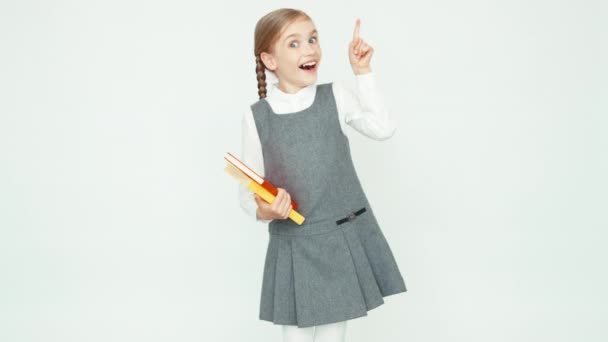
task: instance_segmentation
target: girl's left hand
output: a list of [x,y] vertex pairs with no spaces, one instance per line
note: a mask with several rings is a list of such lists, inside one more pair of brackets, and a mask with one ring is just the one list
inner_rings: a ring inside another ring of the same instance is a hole
[[359,36],[360,23],[360,19],[357,19],[353,35],[353,39],[349,45],[349,57],[350,63],[354,73],[357,75],[363,74],[371,72],[370,60],[373,54],[374,49],[365,42]]

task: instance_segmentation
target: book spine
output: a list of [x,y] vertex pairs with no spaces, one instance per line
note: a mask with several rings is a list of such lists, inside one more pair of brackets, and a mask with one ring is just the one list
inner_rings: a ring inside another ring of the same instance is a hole
[[[266,180],[265,179],[261,185],[261,186],[267,190],[272,194],[276,197],[278,193],[278,189],[271,184],[271,183]],[[292,209],[297,209],[298,207],[297,203],[292,199],[291,201]]]
[[[248,188],[249,188],[256,193],[261,197],[268,203],[272,203],[276,197],[274,194],[272,194],[265,188],[253,180],[249,182]],[[299,213],[292,208],[288,216],[292,220],[299,225],[301,225],[305,218]]]

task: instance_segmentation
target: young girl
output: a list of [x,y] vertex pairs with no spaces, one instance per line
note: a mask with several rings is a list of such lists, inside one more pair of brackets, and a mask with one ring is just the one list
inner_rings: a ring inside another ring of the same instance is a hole
[[[349,60],[357,82],[357,92],[337,83],[317,84],[317,74],[321,61],[319,35],[310,17],[302,11],[291,9],[279,9],[267,14],[258,21],[255,30],[255,53],[259,100],[252,104],[243,117],[242,160],[280,189],[271,205],[240,184],[239,193],[241,206],[258,221],[268,224],[269,240],[263,273],[259,319],[282,325],[284,341],[344,341],[347,320],[365,316],[367,312],[383,304],[383,297],[407,291],[405,283],[389,246],[379,226],[353,166],[348,138],[344,133],[347,125],[375,140],[384,140],[392,136],[395,130],[377,92],[370,62],[374,50],[359,37],[360,20],[356,21],[353,38],[348,47]],[[298,210],[306,219],[300,226],[288,219],[292,198],[298,205]],[[267,90],[266,71],[277,78]]]

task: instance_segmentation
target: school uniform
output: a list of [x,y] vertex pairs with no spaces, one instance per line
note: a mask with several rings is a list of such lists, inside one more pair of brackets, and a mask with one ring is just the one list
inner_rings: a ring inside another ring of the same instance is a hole
[[[255,132],[248,130],[249,135],[257,138],[263,166],[263,176],[276,186],[285,188],[299,206],[298,210],[306,219],[301,226],[289,219],[263,221],[268,224],[269,240],[263,272],[259,318],[277,324],[306,327],[337,322],[364,316],[371,310],[383,304],[383,297],[407,291],[402,274],[375,217],[374,212],[363,190],[352,161],[348,139],[344,132],[344,122],[365,125],[366,121],[354,115],[348,121],[348,113],[337,109],[334,83],[314,84],[301,90],[299,95],[312,94],[312,102],[304,108],[290,112],[277,113],[271,105],[271,94],[281,94],[275,83],[269,97],[255,102],[250,106]],[[390,136],[394,132],[384,111],[384,120],[374,121]],[[374,75],[366,74],[359,78],[373,82]],[[348,106],[342,101],[339,108],[343,109]],[[250,154],[244,161],[253,159]]]

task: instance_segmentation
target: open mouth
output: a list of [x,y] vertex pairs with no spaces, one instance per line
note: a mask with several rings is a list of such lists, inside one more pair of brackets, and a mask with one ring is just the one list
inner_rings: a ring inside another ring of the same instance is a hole
[[312,61],[303,64],[299,66],[299,68],[308,71],[312,71],[316,69],[317,63],[316,61]]

